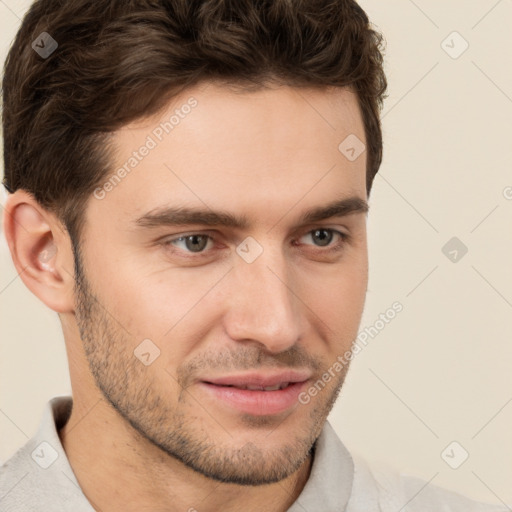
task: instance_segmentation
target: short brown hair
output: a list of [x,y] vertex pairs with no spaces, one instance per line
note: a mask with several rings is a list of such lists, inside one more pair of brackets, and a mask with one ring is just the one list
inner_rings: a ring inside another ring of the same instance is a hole
[[[379,116],[387,85],[383,69],[382,36],[372,28],[366,14],[354,0],[94,0],[36,0],[26,15],[10,50],[5,65],[3,84],[4,183],[9,191],[25,189],[44,207],[55,212],[67,228],[72,239],[78,236],[85,206],[92,192],[110,171],[112,165],[108,142],[111,132],[134,120],[157,113],[171,98],[185,88],[207,80],[217,80],[247,88],[262,87],[268,81],[298,87],[352,87],[357,94],[365,128],[367,152],[367,193],[382,161],[382,134]],[[47,58],[38,55],[32,45],[46,31],[59,45]]]

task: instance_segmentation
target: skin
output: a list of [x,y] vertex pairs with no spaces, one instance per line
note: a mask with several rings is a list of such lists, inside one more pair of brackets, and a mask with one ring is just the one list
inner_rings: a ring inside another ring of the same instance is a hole
[[[355,94],[348,89],[299,89],[283,86],[241,93],[213,83],[191,88],[174,98],[159,115],[129,124],[113,134],[116,153],[113,170],[123,165],[160,123],[193,96],[199,103],[125,178],[102,198],[88,200],[80,245],[80,286],[76,286],[72,244],[60,221],[23,190],[9,196],[4,217],[7,240],[18,272],[31,291],[60,315],[68,354],[74,404],[70,419],[59,435],[81,488],[95,508],[102,511],[247,510],[286,511],[306,484],[312,461],[310,449],[319,435],[344,380],[346,367],[306,404],[297,403],[284,413],[260,416],[240,412],[202,390],[201,379],[251,370],[265,372],[291,368],[309,371],[308,388],[350,347],[357,334],[364,305],[368,272],[365,211],[305,224],[298,221],[303,212],[349,196],[367,200],[365,180],[366,154],[351,163],[337,148],[350,133],[364,141],[364,129]],[[158,207],[183,206],[225,211],[247,217],[249,225],[243,229],[222,226],[188,225],[138,226],[136,219]],[[235,250],[250,235],[264,250],[256,260],[248,264]],[[160,349],[159,357],[146,367],[133,353],[145,338]],[[176,237],[195,233],[212,236],[202,253],[191,252],[185,241],[175,242]],[[341,231],[349,236],[344,242],[334,231],[320,232],[331,241],[324,247],[314,229]]]

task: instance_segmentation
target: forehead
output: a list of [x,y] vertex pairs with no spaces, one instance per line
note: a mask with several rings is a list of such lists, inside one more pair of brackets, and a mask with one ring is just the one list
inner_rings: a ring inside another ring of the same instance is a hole
[[211,207],[256,216],[264,212],[274,219],[303,198],[304,207],[345,195],[366,198],[366,155],[364,151],[357,159],[349,159],[340,148],[346,140],[355,140],[364,148],[364,127],[355,93],[347,89],[311,89],[280,86],[250,91],[241,91],[210,83],[190,88],[171,100],[157,115],[128,124],[112,135],[116,153],[111,175],[106,177],[104,183],[111,183],[104,198],[95,205],[106,215],[118,215],[124,219],[132,219],[156,207],[170,205]]

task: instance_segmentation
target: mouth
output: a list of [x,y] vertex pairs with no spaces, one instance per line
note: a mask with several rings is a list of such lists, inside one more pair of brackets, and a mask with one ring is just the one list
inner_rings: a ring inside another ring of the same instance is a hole
[[305,387],[312,374],[308,371],[287,371],[271,374],[256,373],[244,374],[204,379],[198,384],[217,404],[239,412],[258,416],[265,415],[274,415],[286,412],[298,403],[298,396]]
[[[238,389],[254,391],[276,391],[280,389],[285,389],[291,384],[288,382],[282,382],[284,383],[277,384],[273,386],[261,386],[248,384],[246,385],[222,385],[221,383],[220,386],[227,387],[232,387]],[[219,384],[210,383],[206,383],[214,385],[219,385]]]

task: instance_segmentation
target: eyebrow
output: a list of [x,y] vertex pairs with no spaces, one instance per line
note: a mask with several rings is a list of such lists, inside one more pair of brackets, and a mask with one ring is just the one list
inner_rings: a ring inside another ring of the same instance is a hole
[[[244,230],[250,227],[249,219],[243,215],[236,215],[229,212],[187,207],[160,207],[150,211],[135,220],[135,225],[142,227],[151,228],[170,225],[191,225],[220,226]],[[336,200],[326,205],[312,208],[304,212],[299,219],[300,224],[314,223],[335,217],[342,217],[357,213],[368,213],[369,207],[367,201],[358,197],[348,197],[340,200]]]

